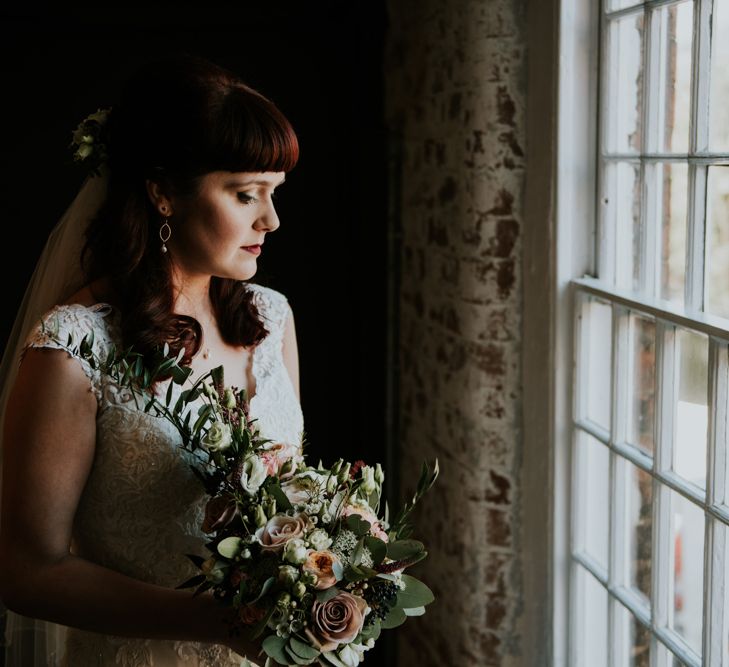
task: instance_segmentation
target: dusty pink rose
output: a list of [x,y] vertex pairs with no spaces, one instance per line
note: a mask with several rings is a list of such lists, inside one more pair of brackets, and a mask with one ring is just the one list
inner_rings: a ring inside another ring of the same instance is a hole
[[342,511],[342,516],[345,517],[353,514],[357,514],[361,516],[363,520],[367,521],[371,524],[370,533],[373,536],[385,542],[388,542],[388,538],[387,534],[383,529],[380,521],[373,511],[368,508],[357,505],[347,505]]
[[207,502],[205,509],[205,516],[201,528],[206,533],[212,533],[228,525],[238,513],[237,505],[234,498],[230,495],[226,495],[214,497]]
[[317,576],[317,582],[314,588],[321,590],[331,587],[336,583],[337,579],[333,571],[333,566],[338,560],[336,555],[330,551],[326,550],[318,551],[310,550],[307,556],[307,560],[302,565],[303,570]]
[[311,626],[306,628],[305,632],[316,648],[323,652],[335,650],[340,644],[346,644],[352,642],[362,628],[367,604],[363,598],[344,592],[342,592],[325,602],[314,601],[311,611],[312,615]]
[[311,526],[311,522],[306,514],[302,513],[292,517],[284,514],[278,514],[272,518],[264,525],[256,531],[255,536],[261,545],[263,550],[269,551],[280,552],[289,540],[296,538],[303,538],[305,533]]
[[[297,458],[299,452],[296,446],[284,443],[278,443],[271,446],[259,454],[259,457],[266,467],[269,476],[278,476],[281,468],[287,461]],[[281,477],[285,478],[292,475],[293,471],[289,472]]]

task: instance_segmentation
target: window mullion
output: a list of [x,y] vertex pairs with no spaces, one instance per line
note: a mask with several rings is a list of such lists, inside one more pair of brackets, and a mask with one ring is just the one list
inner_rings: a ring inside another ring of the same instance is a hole
[[[709,351],[709,400],[710,412],[708,440],[707,483],[707,504],[711,506],[723,504],[725,499],[727,444],[727,424],[729,397],[729,347],[725,341],[711,337]],[[727,527],[713,516],[707,516],[704,589],[704,647],[705,665],[721,665],[724,659],[726,628],[724,588],[729,582],[725,581],[727,560],[726,545]]]
[[687,309],[697,311],[703,310],[704,306],[705,286],[705,268],[704,264],[705,250],[706,185],[707,165],[689,164],[688,169],[689,189],[688,193],[687,212],[686,264],[685,273],[686,277],[684,297]]
[[[695,0],[694,9],[694,29],[692,55],[692,78],[689,135],[689,156],[708,150],[709,118],[709,93],[711,48],[710,37],[713,0]],[[704,265],[706,230],[705,224],[706,212],[706,192],[707,166],[689,162],[688,172],[689,186],[687,209],[687,239],[685,297],[686,307],[692,310],[703,310],[705,293],[705,269]]]
[[[616,221],[614,215],[616,204],[613,197],[606,197],[606,193],[615,192],[610,187],[609,178],[615,178],[616,169],[606,169],[602,156],[605,152],[605,147],[614,145],[613,141],[617,131],[617,114],[599,111],[598,142],[598,181],[602,194],[598,208],[598,232],[595,236],[599,243],[595,253],[597,268],[597,276],[611,284],[615,281],[616,242]],[[614,59],[609,56],[614,47],[613,31],[608,29],[608,21],[602,18],[603,27],[600,31],[601,50],[600,75],[600,99],[605,100],[615,99],[615,91],[611,90],[612,82],[617,78],[609,71]]]
[[[661,283],[657,272],[661,269],[656,259],[660,256],[657,245],[660,240],[658,225],[658,213],[660,209],[660,200],[655,190],[660,180],[656,177],[657,167],[641,162],[641,177],[642,189],[640,219],[640,289],[645,294],[654,296]],[[660,67],[660,29],[657,24],[660,12],[656,12],[646,9],[644,24],[645,35],[643,61],[643,118],[641,138],[641,154],[658,151],[659,147],[659,127],[658,118],[660,111],[659,77]]]
[[[614,304],[612,316],[612,375],[611,398],[611,444],[625,442],[628,429],[628,397],[631,359],[630,350],[630,318],[628,309]],[[610,455],[610,510],[608,588],[617,588],[626,584],[625,524],[626,518],[625,500],[626,496],[626,461],[611,448]],[[620,664],[629,647],[630,637],[620,602],[611,596],[609,603],[608,654],[608,664]]]
[[[675,381],[676,363],[675,327],[669,323],[657,319],[656,324],[656,395],[654,474],[670,469],[672,460],[675,402]],[[670,503],[670,489],[653,478],[653,543],[652,547],[653,563],[651,592],[652,602],[652,624],[654,628],[664,628],[668,626],[672,616],[672,607],[671,592],[673,588],[671,577],[674,565],[674,555],[671,547],[672,533],[672,521]],[[663,667],[658,660],[657,650],[651,667]]]

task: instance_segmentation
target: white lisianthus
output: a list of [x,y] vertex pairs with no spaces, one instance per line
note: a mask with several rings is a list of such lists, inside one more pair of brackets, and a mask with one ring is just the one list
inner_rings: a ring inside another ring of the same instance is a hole
[[314,550],[319,551],[326,550],[332,544],[332,540],[327,533],[327,532],[322,529],[315,529],[308,537],[309,543]]
[[366,465],[361,468],[362,483],[361,490],[368,494],[373,493],[377,488],[377,484],[375,478],[375,470],[370,466]]
[[377,463],[375,468],[374,477],[376,482],[380,485],[382,485],[384,481],[384,473],[381,464]]
[[328,493],[333,494],[336,490],[339,485],[339,483],[336,475],[334,474],[328,477],[327,482],[326,488]]
[[84,159],[90,155],[93,151],[93,138],[84,136],[82,143],[78,147],[76,151],[76,155],[78,159]]
[[305,562],[307,558],[307,548],[304,540],[297,538],[293,538],[286,543],[283,554],[283,558],[291,563],[299,565]]
[[234,408],[236,405],[236,398],[234,392],[229,388],[225,388],[224,395],[222,401],[223,406],[230,409]]
[[206,435],[202,438],[201,443],[204,447],[210,451],[221,451],[227,449],[232,443],[232,433],[229,425],[216,420],[210,427]]
[[284,493],[292,505],[302,505],[319,500],[320,493],[326,486],[326,477],[313,469],[309,469],[297,474],[291,479],[281,484],[281,488]]
[[202,384],[202,388],[203,392],[207,397],[217,400],[218,398],[218,394],[216,390],[208,380],[204,380]]
[[240,479],[241,486],[249,495],[253,496],[258,490],[268,476],[267,468],[257,455],[251,455],[243,463]]
[[364,645],[352,643],[346,645],[338,651],[337,655],[340,661],[348,667],[357,667],[364,659],[364,653],[367,649]]

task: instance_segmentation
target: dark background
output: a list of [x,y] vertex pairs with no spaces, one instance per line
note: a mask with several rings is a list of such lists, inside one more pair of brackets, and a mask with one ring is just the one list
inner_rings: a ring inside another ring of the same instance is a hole
[[[217,2],[117,6],[81,3],[59,9],[37,5],[27,10],[5,10],[0,13],[2,100],[0,111],[3,161],[1,198],[5,259],[1,266],[5,317],[0,322],[0,343],[3,349],[28,280],[49,233],[79,189],[84,175],[71,161],[68,146],[73,129],[88,113],[113,105],[121,82],[136,66],[149,58],[175,51],[196,53],[231,69],[281,107],[296,129],[301,147],[301,160],[278,193],[280,228],[268,237],[255,280],[285,293],[293,308],[298,336],[302,401],[310,460],[330,462],[339,456],[386,464],[388,268],[386,136],[384,128],[382,50],[387,24],[384,0],[348,0],[344,2],[221,3]],[[387,631],[367,657],[368,665],[394,664],[394,647]]]

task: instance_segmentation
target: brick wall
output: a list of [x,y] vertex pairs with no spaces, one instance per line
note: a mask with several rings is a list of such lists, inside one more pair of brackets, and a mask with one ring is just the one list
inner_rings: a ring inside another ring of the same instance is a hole
[[413,491],[422,459],[440,458],[441,476],[413,519],[430,549],[429,558],[413,569],[432,586],[437,599],[422,618],[413,619],[399,629],[399,667],[520,665],[518,626],[523,598],[518,539],[520,440],[521,239],[525,153],[524,102],[526,92],[523,2],[519,0],[424,2],[389,0],[389,32],[386,51],[386,92],[388,127],[399,140],[401,166],[399,214],[402,230],[400,329],[401,485],[403,493]]

